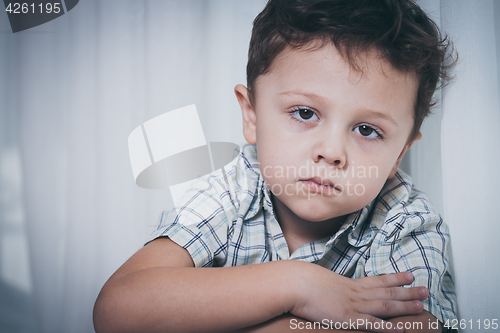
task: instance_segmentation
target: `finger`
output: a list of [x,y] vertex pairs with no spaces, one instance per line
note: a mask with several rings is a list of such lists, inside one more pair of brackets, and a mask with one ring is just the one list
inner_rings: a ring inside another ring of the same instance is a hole
[[349,321],[351,324],[349,328],[355,330],[372,332],[381,333],[400,333],[404,332],[404,328],[398,328],[397,325],[392,323],[369,315],[359,314],[356,319],[352,319]]
[[366,277],[361,279],[359,279],[362,284],[365,288],[395,287],[398,286],[408,285],[412,283],[414,279],[413,275],[409,272],[399,272],[401,273],[396,273],[377,276]]
[[408,301],[378,300],[362,302],[356,306],[356,310],[361,313],[372,315],[372,316],[384,318],[389,317],[395,317],[409,315],[415,315],[421,313],[423,310],[423,303],[420,301]]
[[393,287],[389,288],[378,288],[368,289],[362,292],[361,298],[365,300],[393,300],[402,301],[423,300],[427,299],[428,295],[428,289],[424,287],[413,287],[409,288],[401,287]]

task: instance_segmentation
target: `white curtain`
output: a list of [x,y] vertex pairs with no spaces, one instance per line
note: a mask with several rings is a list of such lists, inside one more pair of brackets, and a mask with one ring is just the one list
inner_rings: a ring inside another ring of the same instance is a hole
[[[127,135],[143,122],[170,110],[196,103],[207,141],[243,142],[240,112],[232,90],[236,84],[245,82],[245,67],[252,20],[265,5],[265,1],[159,0],[85,0],[60,18],[24,32],[12,34],[5,13],[0,16],[0,332],[93,332],[91,313],[95,298],[107,278],[142,245],[155,226],[160,211],[173,205],[168,191],[143,190],[134,184],[127,148]],[[495,1],[420,0],[420,4],[453,39],[460,58],[453,83],[442,92],[442,103],[424,125],[422,140],[412,148],[404,166],[412,175],[418,187],[428,193],[450,226],[452,237],[452,259],[459,303],[459,315],[469,326],[462,332],[477,332],[477,320],[498,318],[500,290],[495,281],[500,272],[493,247],[495,236],[500,232],[499,219],[495,213],[496,188],[500,188],[498,171],[500,135],[496,130],[500,125],[498,53],[500,46],[500,4]]]
[[449,222],[451,231],[453,259],[455,267],[455,277],[461,318],[474,321],[475,329],[468,328],[467,332],[479,332],[476,320],[496,319],[500,312],[500,287],[497,280],[500,275],[500,259],[495,256],[495,247],[500,230],[500,217],[495,208],[500,198],[498,191],[500,187],[500,133],[498,129],[500,125],[499,75],[500,27],[500,3],[496,1],[469,1],[449,2],[441,7],[441,22],[455,41],[461,60],[456,73],[457,79],[443,93],[443,114],[441,132],[441,157],[443,168],[443,182],[444,216]]
[[492,320],[500,321],[500,287],[497,282],[500,275],[500,258],[495,257],[495,244],[500,233],[500,218],[495,208],[500,197],[497,190],[500,186],[500,133],[497,129],[500,125],[500,62],[500,2],[495,0],[476,1],[472,0],[418,0],[419,4],[452,40],[460,58],[454,72],[455,77],[448,86],[436,94],[440,100],[432,115],[424,122],[422,140],[411,149],[405,164],[418,187],[428,193],[450,227],[451,239],[450,256],[458,301],[459,328],[461,332],[476,332],[492,328]]

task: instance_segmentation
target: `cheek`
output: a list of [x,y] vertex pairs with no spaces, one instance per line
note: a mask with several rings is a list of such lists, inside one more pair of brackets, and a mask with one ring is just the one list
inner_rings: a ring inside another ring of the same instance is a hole
[[379,194],[387,179],[388,178],[379,174],[378,175],[374,172],[373,172],[365,178],[358,178],[358,188],[362,189],[365,194],[364,195],[372,200]]
[[[257,136],[257,152],[261,170],[263,167],[274,168],[285,168],[294,165],[294,161],[296,158],[297,151],[294,149],[294,145],[290,143],[286,136],[280,134],[279,129],[275,128],[276,129],[263,129]],[[280,170],[273,170],[274,173]]]
[[281,144],[279,135],[280,131],[278,130],[274,131],[272,125],[273,121],[267,117],[261,117],[260,119],[258,118],[256,125],[256,132],[257,144],[258,152],[263,151],[270,151],[278,149]]
[[353,166],[356,168],[361,165],[365,167],[368,170],[372,170],[372,174],[376,170],[380,176],[387,178],[399,155],[400,151],[398,147],[387,146],[384,142],[364,142],[359,144],[358,143],[358,148],[354,155],[350,160],[354,161]]
[[290,184],[293,184],[293,180],[296,168],[296,164],[292,159],[296,156],[291,152],[287,152],[280,149],[276,142],[268,142],[265,147],[257,147],[257,150],[260,170],[264,180],[274,194],[276,189],[281,189]]
[[385,154],[381,153],[380,155],[369,155],[363,154],[359,155],[358,160],[354,159],[354,163],[350,167],[350,171],[347,176],[353,186],[357,186],[359,190],[358,192],[364,192],[366,196],[375,198],[385,184],[394,164],[393,158],[392,154]]

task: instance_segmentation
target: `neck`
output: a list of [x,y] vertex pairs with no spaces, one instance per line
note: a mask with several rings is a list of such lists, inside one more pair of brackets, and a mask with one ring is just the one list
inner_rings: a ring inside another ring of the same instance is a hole
[[318,222],[313,222],[303,219],[298,216],[277,198],[273,194],[272,196],[274,211],[288,245],[290,255],[291,254],[302,245],[327,237],[333,236],[340,228],[348,216],[346,215]]

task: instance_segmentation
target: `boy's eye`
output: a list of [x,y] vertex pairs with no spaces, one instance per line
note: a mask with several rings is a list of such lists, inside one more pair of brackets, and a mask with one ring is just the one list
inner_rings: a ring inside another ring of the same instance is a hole
[[311,110],[303,109],[299,109],[298,112],[301,118],[306,119],[310,119],[314,114]]
[[297,117],[297,120],[306,121],[314,121],[318,120],[318,118],[316,114],[312,110],[304,108],[300,108],[291,112],[296,119]]
[[365,125],[361,125],[356,127],[355,126],[354,131],[357,133],[367,138],[381,138],[380,134],[373,128],[369,126]]

